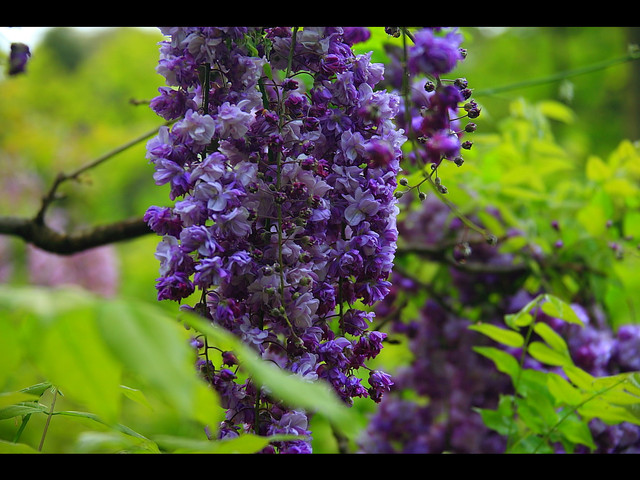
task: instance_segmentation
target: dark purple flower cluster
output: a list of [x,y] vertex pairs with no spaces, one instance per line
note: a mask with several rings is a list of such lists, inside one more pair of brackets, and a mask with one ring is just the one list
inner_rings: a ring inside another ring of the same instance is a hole
[[[392,374],[395,382],[391,393],[384,398],[361,440],[361,449],[368,453],[503,453],[506,447],[506,439],[484,425],[474,408],[495,409],[500,395],[513,394],[513,387],[509,377],[497,371],[494,364],[471,350],[476,345],[498,345],[467,328],[472,322],[471,316],[479,311],[483,322],[504,326],[504,316],[521,310],[535,295],[521,288],[523,272],[496,272],[467,271],[462,266],[450,266],[445,289],[431,292],[417,315],[410,319],[402,318],[401,309],[405,302],[421,298],[419,292],[425,288],[411,278],[394,271],[392,292],[376,307],[376,313],[392,320],[392,335],[405,335],[414,358],[411,364]],[[538,311],[536,320],[548,323],[566,340],[575,364],[596,377],[639,370],[640,324],[622,325],[614,333],[598,305],[576,304],[571,305],[586,326],[570,324]],[[419,244],[435,246],[456,244],[463,237],[464,227],[437,198],[430,196],[416,209],[410,210],[398,224],[399,235]],[[589,424],[599,453],[640,453],[640,427],[631,424],[607,425],[597,419]],[[472,244],[465,260],[469,264],[491,266],[513,264],[514,260],[511,254],[500,253],[498,246],[479,241]],[[528,356],[523,367],[547,371],[551,369]],[[504,348],[520,359],[521,351]]]
[[[157,282],[158,298],[182,302],[196,297],[191,308],[239,336],[267,359],[307,380],[326,379],[348,405],[357,397],[370,397],[378,402],[393,382],[384,372],[372,371],[364,385],[359,372],[380,352],[385,335],[369,329],[374,314],[363,309],[383,299],[389,290],[397,237],[395,187],[404,134],[393,122],[399,107],[398,97],[376,87],[383,77],[383,65],[372,63],[369,55],[355,55],[350,45],[367,37],[360,28],[255,28],[176,27],[161,29],[170,38],[162,43],[158,71],[168,83],[150,105],[159,116],[176,122],[148,142],[147,157],[154,166],[156,184],[169,186],[173,207],[149,207],[145,217],[152,230],[163,237],[157,249],[161,275]],[[232,355],[215,365],[209,356],[199,367],[220,393],[227,412],[222,437],[248,430],[264,435],[275,433],[309,434],[306,412],[285,410],[259,388],[233,370],[236,366]],[[307,440],[279,445],[280,452],[303,452],[311,450]]]
[[[454,162],[459,166],[463,164],[462,150],[471,148],[471,142],[462,140],[464,134],[475,131],[476,126],[472,121],[461,127],[461,118],[476,119],[480,113],[480,108],[471,98],[472,92],[465,78],[445,79],[443,75],[450,73],[466,58],[466,52],[461,46],[464,38],[457,29],[425,28],[412,34],[413,43],[406,51],[406,60],[403,48],[388,47],[388,52],[391,59],[389,73],[386,78],[390,88],[403,93],[402,113],[398,117],[399,126],[403,127],[414,144],[413,152],[408,157],[412,162],[419,165],[430,164],[435,168],[445,159]],[[404,73],[405,62],[410,75],[408,79]],[[409,82],[408,86],[403,85],[405,81]]]

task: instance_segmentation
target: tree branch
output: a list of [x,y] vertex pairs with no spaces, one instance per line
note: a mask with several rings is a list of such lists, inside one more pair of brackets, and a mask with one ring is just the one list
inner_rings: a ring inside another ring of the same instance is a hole
[[[61,233],[47,226],[44,219],[47,209],[57,197],[57,189],[64,181],[77,179],[84,172],[99,165],[123,151],[156,134],[160,127],[156,127],[140,136],[87,163],[68,173],[59,172],[48,192],[43,197],[41,207],[33,219],[7,216],[0,216],[0,234],[4,234],[16,236],[46,251],[64,255],[68,255],[92,248],[120,241],[132,239],[153,232],[142,218],[134,218],[96,227],[73,233]],[[173,122],[167,122],[163,125],[168,125]]]
[[451,255],[450,250],[454,243],[444,243],[446,244],[429,245],[425,244],[419,245],[407,245],[399,247],[396,252],[396,255],[400,256],[408,254],[416,254],[437,262],[445,263],[457,269],[468,273],[489,274],[501,274],[524,273],[528,272],[530,268],[527,264],[523,263],[505,264],[496,264],[468,261],[462,262],[457,260]]
[[11,217],[0,217],[0,234],[6,234],[16,236],[46,251],[64,255],[68,255],[92,248],[139,237],[153,232],[142,218],[135,218],[99,226],[69,234],[61,233],[34,219]]

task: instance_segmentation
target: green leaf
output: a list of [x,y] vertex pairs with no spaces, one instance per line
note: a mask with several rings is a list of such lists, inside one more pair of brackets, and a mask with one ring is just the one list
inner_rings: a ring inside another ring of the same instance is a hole
[[476,408],[475,411],[480,414],[484,424],[488,428],[495,431],[501,435],[505,436],[515,429],[514,424],[512,419],[495,410]]
[[531,300],[515,314],[510,314],[505,316],[505,321],[510,328],[522,327],[530,325],[533,320],[531,312],[543,298],[542,294],[537,296]]
[[5,392],[0,394],[0,408],[18,403],[31,401],[34,402],[38,400],[40,396],[22,391],[17,392]]
[[640,419],[631,411],[625,408],[613,405],[600,398],[593,398],[587,402],[578,409],[578,413],[587,419],[594,418],[598,418],[605,423],[614,425],[624,422],[632,423],[636,425],[640,425]]
[[538,103],[538,106],[542,114],[549,118],[566,123],[572,123],[575,117],[573,110],[569,108],[564,104],[560,102],[551,100],[546,100]]
[[588,179],[596,181],[602,181],[611,177],[612,173],[610,167],[600,158],[594,155],[587,158],[586,169],[586,174]]
[[524,339],[521,334],[515,331],[502,328],[495,325],[483,323],[477,323],[467,327],[471,330],[477,331],[502,344],[509,346],[518,348],[524,346]]
[[182,437],[162,435],[154,437],[154,441],[164,450],[174,453],[193,453],[226,454],[250,454],[259,452],[271,443],[275,441],[300,440],[300,436],[288,435],[280,435],[268,437],[251,434],[244,434],[237,437],[229,439],[215,441],[201,440],[195,440]]
[[571,365],[572,361],[570,357],[550,348],[544,343],[535,341],[531,343],[528,348],[529,354],[534,358],[544,364],[554,366],[564,366]]
[[542,310],[549,316],[560,319],[569,323],[576,324],[581,326],[585,325],[577,315],[571,306],[557,297],[549,294],[545,294],[544,297],[545,302],[542,305]]
[[48,411],[46,406],[38,404],[32,403],[26,403],[24,404],[17,404],[8,406],[0,409],[0,420],[37,413],[47,413]]
[[194,418],[206,425],[214,427],[222,420],[223,413],[219,407],[219,401],[216,395],[196,374],[194,367],[195,356],[188,344],[188,332],[175,319],[170,319],[164,311],[153,306],[134,302],[113,301],[99,303],[97,321],[104,342],[113,353],[122,363],[125,369],[143,379],[169,405],[188,417]]
[[497,408],[496,410],[477,408],[472,409],[481,415],[481,416],[485,425],[498,433],[506,436],[518,430],[514,420],[513,403],[513,397],[509,395],[500,395]]
[[0,454],[15,454],[24,453],[31,454],[40,453],[35,449],[27,444],[17,443],[13,443],[1,440],[0,441]]
[[117,431],[108,431],[106,432],[82,432],[79,436],[73,448],[74,453],[162,453],[157,445],[152,441],[142,438],[130,436]]
[[53,414],[59,416],[65,416],[82,418],[89,419],[98,423],[108,426],[112,427],[116,431],[140,439],[147,440],[145,436],[133,430],[125,425],[119,424],[108,424],[105,422],[98,416],[93,413],[88,412],[76,411],[58,411]]
[[131,388],[127,386],[122,385],[121,388],[125,396],[131,400],[152,410],[152,407],[145,395],[142,391],[137,389]]
[[636,238],[640,238],[640,212],[636,211],[628,211],[624,213],[623,226],[623,231],[625,236],[630,236]]
[[516,359],[510,354],[502,350],[492,347],[474,347],[473,350],[493,361],[496,367],[499,371],[508,375],[513,379],[517,378],[518,374],[520,371],[520,367]]
[[93,411],[108,421],[115,421],[120,414],[120,397],[119,387],[121,380],[121,367],[106,348],[93,320],[94,312],[89,308],[82,306],[74,310],[65,309],[48,329],[41,331],[40,355],[36,360],[39,368],[49,380],[62,390],[73,393],[73,398],[83,403],[89,410]]
[[583,400],[583,396],[580,391],[559,375],[549,371],[547,378],[547,385],[551,394],[560,402],[571,406],[579,405]]
[[[124,299],[106,300],[73,288],[46,289],[30,287],[8,287],[0,289],[0,322],[9,318],[16,320],[20,335],[29,346],[26,353],[41,375],[64,391],[69,400],[81,404],[107,424],[115,423],[119,416],[123,392],[121,379],[123,372],[141,382],[155,400],[162,400],[183,417],[196,420],[215,429],[224,415],[215,392],[199,377],[194,366],[194,353],[188,343],[188,333],[183,326],[158,306]],[[1,315],[3,311],[24,313],[17,322],[17,315]],[[28,341],[38,337],[38,342]]]
[[33,395],[39,397],[43,395],[46,391],[52,388],[52,384],[49,382],[42,382],[44,383],[39,383],[25,388],[19,391],[26,394]]
[[527,311],[522,310],[514,314],[509,314],[505,315],[505,322],[509,327],[514,329],[529,326],[533,321],[533,316]]
[[568,347],[564,339],[551,327],[545,323],[540,322],[535,324],[534,331],[554,350],[563,355],[569,356],[569,352]]
[[572,364],[568,364],[563,366],[563,370],[571,382],[578,388],[588,392],[591,392],[595,383],[595,378],[587,372],[580,368]]
[[3,365],[0,369],[0,389],[4,386],[17,369],[21,362],[23,357],[23,347],[21,342],[17,341],[18,335],[18,331],[11,321],[8,315],[4,315],[0,322],[0,365]]
[[597,448],[593,439],[592,434],[587,422],[579,418],[574,414],[573,414],[563,418],[562,422],[557,425],[557,431],[574,444],[581,444],[593,449]]

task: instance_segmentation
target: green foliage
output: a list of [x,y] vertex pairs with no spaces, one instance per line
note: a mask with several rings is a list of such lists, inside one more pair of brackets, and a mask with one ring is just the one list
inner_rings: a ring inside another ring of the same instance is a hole
[[[477,409],[488,427],[509,439],[507,453],[553,453],[552,444],[561,443],[566,452],[573,452],[578,444],[595,450],[595,445],[588,425],[591,420],[597,418],[608,424],[627,422],[640,425],[640,372],[634,372],[602,377],[594,377],[574,364],[565,340],[547,324],[536,321],[536,312],[540,310],[558,319],[583,326],[568,304],[553,295],[544,294],[537,297],[515,314],[506,316],[504,329],[492,325],[475,324],[468,327],[507,347],[522,347],[522,354],[519,361],[511,354],[500,348],[492,347],[475,347],[475,351],[493,362],[498,370],[508,375],[513,383],[514,395],[503,395],[496,410]],[[526,354],[547,367],[545,371],[523,367]]]
[[[553,122],[566,122],[569,127],[575,116],[566,105],[548,100],[533,104],[522,98],[511,101],[510,115],[502,119],[498,131],[489,133],[474,132],[474,147],[465,154],[466,161],[463,168],[443,164],[441,175],[450,187],[449,197],[464,213],[477,215],[490,231],[501,238],[511,229],[520,232],[518,236],[505,237],[500,243],[501,252],[510,253],[534,269],[527,286],[531,292],[542,288],[564,298],[593,299],[604,307],[614,329],[621,324],[637,322],[636,312],[640,310],[640,298],[630,293],[640,289],[640,280],[636,273],[640,263],[638,248],[640,244],[639,213],[640,148],[629,140],[622,140],[605,158],[592,154],[582,157],[562,146],[554,133]],[[482,211],[486,208],[498,210],[501,221]],[[536,251],[545,258],[542,262],[534,261]]]
[[[37,434],[48,433],[43,452],[205,452],[210,453],[257,452],[270,442],[287,437],[259,437],[248,435],[225,441],[210,441],[205,434],[205,426],[213,435],[224,414],[216,394],[198,375],[194,367],[195,355],[189,346],[190,335],[197,329],[219,348],[234,351],[240,360],[241,370],[256,379],[273,396],[294,407],[306,409],[324,418],[345,435],[355,436],[356,413],[341,403],[325,384],[305,382],[260,359],[255,352],[234,337],[191,314],[184,314],[178,322],[157,305],[136,301],[100,299],[75,288],[50,290],[33,287],[17,288],[3,287],[0,291],[0,329],[3,339],[11,339],[12,347],[0,350],[0,387],[0,452],[38,451]],[[55,440],[57,433],[71,423],[82,422],[71,426],[74,437]],[[55,399],[63,400],[70,408],[60,408]],[[50,417],[49,428],[37,426]],[[24,384],[26,378],[36,379],[36,383]],[[54,396],[48,406],[46,396]]]

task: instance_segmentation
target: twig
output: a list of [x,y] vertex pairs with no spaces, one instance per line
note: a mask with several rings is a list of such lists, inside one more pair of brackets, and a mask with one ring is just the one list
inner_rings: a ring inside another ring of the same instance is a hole
[[[43,198],[41,207],[34,219],[35,223],[42,225],[44,224],[44,216],[48,207],[56,198],[56,193],[59,186],[67,180],[76,179],[84,172],[99,165],[118,154],[156,134],[160,127],[156,127],[148,132],[93,160],[81,166],[75,170],[69,173],[60,172],[57,176],[48,192]],[[172,122],[168,122],[163,125],[169,125]]]
[[618,64],[640,59],[640,51],[637,46],[632,45],[626,55],[607,60],[583,67],[568,71],[559,72],[551,75],[535,79],[528,80],[499,87],[475,90],[473,96],[494,95],[498,93],[550,83],[585,74],[605,69]]

